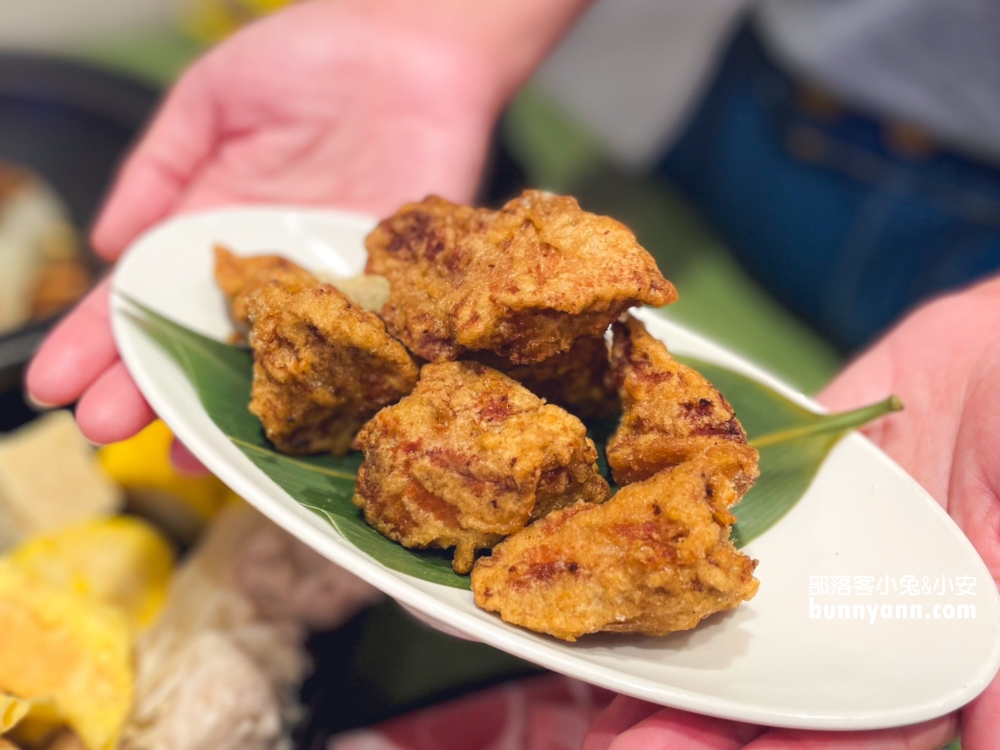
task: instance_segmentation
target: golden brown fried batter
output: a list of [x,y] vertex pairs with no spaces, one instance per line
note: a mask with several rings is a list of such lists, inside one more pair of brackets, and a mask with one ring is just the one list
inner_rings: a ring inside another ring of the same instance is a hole
[[605,418],[617,415],[621,410],[619,397],[611,374],[608,347],[603,336],[587,336],[576,340],[570,350],[534,364],[517,365],[491,352],[472,352],[468,358],[498,370],[522,384],[537,396],[564,408],[572,414],[585,420]]
[[728,509],[740,499],[757,476],[756,451],[739,443],[722,443],[681,465],[661,472],[647,480],[625,487],[601,506],[579,504],[553,513],[493,547],[492,555],[478,560],[471,576],[477,606],[501,614],[502,620],[569,641],[589,633],[603,631],[659,635],[692,628],[710,614],[734,608],[754,596],[759,585],[753,574],[757,562],[740,553],[729,540],[730,526],[735,520]]
[[366,456],[359,471],[354,503],[363,509],[367,522],[386,536],[408,547],[456,548],[453,566],[458,573],[470,571],[476,550],[493,546],[504,536],[524,527],[530,520],[576,502],[597,503],[606,500],[611,491],[596,467],[596,449],[580,421],[557,406],[545,403],[505,375],[475,362],[424,365],[416,390],[397,404],[378,413],[359,434],[356,442]]
[[215,279],[229,301],[231,316],[238,328],[244,329],[248,316],[248,301],[253,294],[269,281],[277,281],[290,288],[299,288],[314,284],[318,281],[312,274],[289,260],[275,255],[239,256],[235,255],[222,245],[215,246]]
[[638,244],[632,232],[615,220],[582,211],[575,199],[527,190],[498,211],[458,206],[435,196],[403,207],[393,216],[381,222],[366,240],[369,256],[366,272],[388,276],[392,294],[382,313],[389,330],[422,358],[436,362],[454,360],[465,350],[489,350],[518,364],[538,362],[569,350],[576,338],[601,335],[624,310],[640,304],[665,305],[677,299],[674,287],[661,275],[652,257]]
[[378,410],[399,400],[414,388],[419,370],[403,346],[387,334],[377,315],[364,311],[331,285],[320,284],[304,287],[287,287],[273,280],[257,290],[248,300],[248,315],[251,326],[250,343],[254,353],[254,376],[250,411],[261,420],[267,436],[279,451],[292,454],[329,452],[339,456],[347,452],[356,433]]
[[711,445],[728,442],[747,443],[746,435],[731,406],[717,389],[696,371],[674,360],[663,343],[648,333],[640,321],[628,315],[624,322],[616,322],[613,327],[612,369],[622,401],[623,413],[621,425],[607,443],[607,457],[616,482],[622,486],[645,479],[662,470],[690,460]]

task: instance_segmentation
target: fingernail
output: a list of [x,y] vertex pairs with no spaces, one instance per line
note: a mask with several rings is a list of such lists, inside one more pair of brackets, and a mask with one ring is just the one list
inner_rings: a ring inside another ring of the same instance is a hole
[[52,404],[44,402],[34,397],[31,393],[24,389],[23,394],[23,398],[26,404],[35,411],[40,413],[53,410],[59,406],[58,404]]

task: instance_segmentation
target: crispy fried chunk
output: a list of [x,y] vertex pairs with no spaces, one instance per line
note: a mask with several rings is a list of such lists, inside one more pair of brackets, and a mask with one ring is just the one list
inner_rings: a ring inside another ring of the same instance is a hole
[[328,453],[346,454],[357,431],[378,411],[409,393],[416,383],[419,370],[403,346],[387,334],[379,317],[360,308],[330,284],[288,287],[277,281],[268,282],[249,297],[248,315],[251,326],[250,343],[254,353],[254,375],[250,410],[261,420],[267,436],[279,451],[292,454]]
[[674,287],[661,275],[652,257],[639,245],[631,231],[612,219],[582,211],[575,199],[529,190],[497,211],[459,206],[432,195],[420,203],[408,204],[378,226],[366,240],[369,256],[366,272],[386,275],[392,289],[383,313],[388,329],[423,359],[436,362],[456,359],[463,351],[491,351],[518,364],[538,362],[568,350],[579,337],[600,335],[624,310],[640,304],[665,305],[677,299]]
[[564,408],[572,414],[585,420],[612,417],[621,412],[620,402],[610,368],[608,347],[603,336],[587,336],[576,340],[570,350],[534,364],[517,365],[491,352],[473,352],[469,358],[498,370],[519,382],[539,397]]
[[589,633],[602,631],[659,635],[689,629],[713,613],[731,609],[754,596],[759,585],[753,574],[757,563],[737,550],[729,540],[730,526],[735,520],[729,511],[757,477],[756,451],[740,443],[722,443],[681,465],[624,488],[602,506],[579,504],[555,512],[503,541],[475,564],[471,579],[477,606],[498,613],[505,621],[570,641]]
[[378,413],[359,434],[356,442],[366,456],[360,469],[354,502],[363,509],[366,521],[384,535],[408,547],[456,548],[453,566],[458,573],[470,571],[476,550],[489,547],[547,512],[578,502],[597,503],[605,501],[611,491],[596,467],[596,449],[580,421],[557,406],[547,404],[510,378],[478,363],[460,362],[425,365],[414,393]]
[[613,325],[612,370],[623,403],[622,424],[607,443],[607,456],[616,482],[622,486],[645,479],[662,470],[692,459],[711,445],[727,442],[747,443],[746,435],[731,406],[717,389],[695,370],[676,361],[662,342],[648,333],[640,321],[630,316]]
[[215,249],[215,280],[229,301],[231,317],[239,329],[244,328],[248,318],[248,303],[251,296],[264,285],[271,281],[277,281],[290,288],[307,286],[316,283],[317,279],[310,273],[291,261],[276,255],[237,256],[223,246],[217,245]]

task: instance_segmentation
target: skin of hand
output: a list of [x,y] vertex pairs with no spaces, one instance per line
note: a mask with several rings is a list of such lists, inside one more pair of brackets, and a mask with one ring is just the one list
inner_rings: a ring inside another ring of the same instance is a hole
[[[964,531],[992,573],[995,582],[1000,580],[1000,277],[920,307],[842,372],[819,397],[830,410],[843,410],[880,400],[893,393],[901,397],[906,408],[867,427],[864,432],[926,488]],[[865,732],[813,732],[767,728],[686,713],[619,696],[594,723],[583,750],[734,750],[936,750],[948,744],[961,728],[963,750],[989,750],[1000,746],[1000,681],[998,677],[978,698],[958,713],[909,727]]]
[[[585,0],[482,0],[473,4],[463,0],[316,0],[295,5],[244,29],[199,59],[176,83],[136,149],[124,163],[91,236],[95,249],[113,262],[136,237],[157,222],[175,214],[237,204],[258,203],[330,206],[383,215],[433,192],[452,200],[469,202],[481,173],[492,126],[506,101],[586,5]],[[155,417],[118,358],[109,326],[107,282],[97,287],[52,333],[32,361],[25,380],[28,398],[45,407],[77,402],[76,417],[83,434],[100,445],[128,438]],[[195,468],[181,450],[174,453],[179,463]]]

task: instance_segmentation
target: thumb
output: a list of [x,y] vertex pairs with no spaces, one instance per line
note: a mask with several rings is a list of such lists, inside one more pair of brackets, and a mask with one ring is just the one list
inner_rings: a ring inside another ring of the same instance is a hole
[[94,248],[106,259],[115,260],[137,236],[152,225],[168,216],[193,177],[214,149],[219,131],[204,57],[184,74],[167,97],[141,141],[123,165],[93,229],[91,238]]

